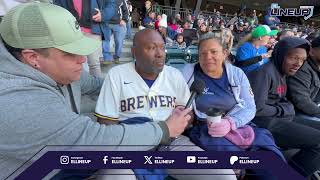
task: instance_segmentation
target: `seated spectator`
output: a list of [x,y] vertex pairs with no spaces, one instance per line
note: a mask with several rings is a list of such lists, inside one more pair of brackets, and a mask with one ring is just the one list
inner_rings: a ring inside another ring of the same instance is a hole
[[265,47],[269,41],[270,37],[276,34],[277,34],[277,30],[272,30],[266,25],[261,25],[254,29],[250,35],[248,35],[248,38],[245,43],[240,46],[237,51],[235,65],[241,68],[246,73],[247,73],[258,68],[269,61],[268,59],[270,56],[267,51],[266,47]]
[[200,37],[208,32],[207,24],[205,22],[201,24],[198,30],[198,37]]
[[153,28],[155,27],[154,22],[155,24],[155,12],[151,11],[148,13],[148,16],[144,18],[142,23],[144,27],[149,28]]
[[190,46],[192,43],[192,41],[194,41],[198,40],[198,36],[197,31],[196,29],[184,29],[183,34],[182,32],[185,42],[186,42],[186,46]]
[[278,41],[275,39],[277,39],[277,35],[272,35],[274,36],[270,36],[270,38],[266,46],[268,52],[271,52],[274,48],[274,47]]
[[301,150],[289,160],[289,164],[304,177],[309,177],[320,168],[320,130],[315,128],[311,125],[296,122],[294,106],[291,102],[286,99],[287,87],[285,77],[294,75],[303,64],[307,57],[307,53],[309,50],[309,45],[307,41],[303,39],[295,37],[289,37],[281,40],[276,44],[270,61],[254,71],[251,71],[248,75],[253,91],[257,108],[256,116],[253,121],[256,124],[260,127],[269,129],[275,138],[276,144],[283,148],[297,148]]
[[244,37],[246,36],[246,32],[244,30],[244,26],[243,28],[244,23],[240,23],[240,24],[236,26],[236,30],[234,32],[235,42],[238,43],[242,42]]
[[157,15],[157,20],[155,22],[155,29],[158,30],[159,28],[159,22],[161,21],[162,17],[161,15]]
[[[97,103],[96,112],[99,118],[99,122],[110,124],[123,124],[130,123],[130,121],[126,121],[127,117],[144,117],[146,121],[162,122],[173,114],[183,114],[191,120],[191,116],[187,114],[191,110],[190,108],[184,109],[190,95],[189,89],[179,70],[165,65],[165,56],[164,41],[156,30],[146,29],[135,34],[132,50],[133,55],[137,62],[128,63],[114,67],[108,73],[105,80]],[[198,180],[200,175],[202,180],[209,180],[213,179],[226,180],[236,180],[232,170],[227,170],[209,169],[205,170],[193,169],[168,169],[168,173],[175,178],[183,180],[187,179],[192,180]],[[203,151],[201,148],[193,144],[188,137],[181,135],[174,139],[166,146],[159,146],[158,151]],[[185,125],[186,121],[181,121],[181,127]],[[222,174],[231,174],[229,175],[220,175]]]
[[225,21],[221,19],[219,23],[219,27],[220,29],[224,29],[225,27]]
[[175,18],[171,16],[170,15],[167,21],[168,25],[168,27],[169,27],[174,31],[176,31],[178,29],[178,25]]
[[275,16],[271,16],[271,8],[268,8],[266,12],[266,15],[264,17],[264,24],[265,24],[271,27],[275,27],[276,25],[280,23],[280,19],[279,18]]
[[186,48],[186,41],[185,43],[184,38],[182,34],[178,34],[177,33],[176,38],[174,41],[173,45],[174,47],[178,47],[180,49]]
[[[183,75],[189,86],[196,80],[203,80],[205,84],[204,92],[196,98],[194,102],[195,121],[194,125],[189,132],[189,136],[193,142],[205,150],[210,151],[233,151],[256,150],[261,149],[273,151],[283,159],[281,152],[277,149],[269,131],[258,128],[254,128],[250,125],[250,121],[255,117],[256,108],[253,95],[251,91],[250,84],[246,76],[241,69],[234,66],[225,59],[228,55],[227,45],[222,36],[217,37],[218,34],[209,32],[201,37],[199,44],[199,63],[195,64],[187,64],[183,71]],[[211,108],[215,108],[221,112],[223,118],[218,122],[208,123],[208,112]],[[245,131],[245,137],[240,133]],[[251,147],[252,143],[256,146]],[[275,146],[268,146],[273,144]]]
[[[312,47],[310,50],[309,57],[303,65],[293,76],[289,76],[287,80],[288,90],[288,95],[287,93],[288,98],[293,104],[296,110],[296,116],[303,117],[298,119],[307,120],[320,121],[320,81],[319,77],[320,73],[320,36],[312,42]],[[320,129],[320,127],[317,128]]]
[[182,26],[183,20],[182,22],[181,15],[180,14],[176,14],[175,17],[175,19],[177,24]]
[[190,14],[189,13],[185,19],[185,21],[189,22],[190,23],[190,27],[188,28],[192,28],[194,20],[193,19],[192,15]]
[[168,28],[167,20],[167,16],[164,14],[162,14],[162,17],[159,23],[159,28],[158,30],[163,38],[165,42],[166,46],[172,46],[174,37],[176,36],[177,32],[173,30],[169,27]]
[[320,36],[320,32],[313,32],[309,34],[306,39],[311,43],[312,43],[312,41]]
[[137,8],[134,8],[134,10],[131,15],[132,19],[133,26],[134,28],[138,28],[139,27],[140,15]]
[[253,11],[247,19],[247,22],[249,22],[249,26],[253,27],[258,25],[259,23],[259,22],[258,18],[256,14],[256,10],[253,10]]

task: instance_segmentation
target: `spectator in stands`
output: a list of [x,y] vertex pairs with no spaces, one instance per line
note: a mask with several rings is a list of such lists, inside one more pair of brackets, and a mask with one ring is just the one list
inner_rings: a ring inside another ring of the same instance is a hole
[[295,120],[295,112],[294,107],[291,102],[286,99],[287,88],[286,81],[286,77],[294,75],[303,64],[307,57],[307,53],[309,50],[309,45],[307,40],[295,37],[288,37],[279,41],[276,45],[272,54],[271,61],[264,65],[262,67],[251,72],[248,75],[253,91],[257,108],[256,115],[253,122],[259,126],[270,130],[275,138],[276,144],[283,148],[297,148],[301,150],[289,160],[289,164],[297,171],[305,177],[311,176],[314,172],[320,168],[320,130],[315,128],[309,124],[304,124]]
[[277,34],[278,38],[278,40],[281,40],[286,37],[294,36],[294,32],[288,29],[286,29],[282,31]]
[[[312,47],[310,50],[309,56],[307,60],[299,70],[293,76],[289,76],[287,80],[288,88],[288,99],[292,102],[295,107],[296,111],[296,116],[301,117],[300,119],[304,121],[308,121],[308,120],[315,121],[319,121],[318,125],[320,125],[320,75],[320,36],[312,42]],[[320,130],[320,126],[316,127]],[[306,122],[304,123],[310,123]]]
[[[80,27],[82,31],[86,35],[90,37],[94,38],[98,40],[101,40],[101,35],[93,34],[91,28],[92,24],[92,20],[95,16],[92,17],[91,10],[91,1],[87,1],[75,0],[70,3],[66,0],[54,0],[53,3],[66,9],[74,16],[75,16],[80,25]],[[102,48],[99,48],[96,51],[91,54],[87,56],[87,60],[90,74],[94,75],[95,76],[102,76],[101,72],[100,59],[101,55],[102,57]],[[102,43],[101,46],[102,47]]]
[[199,29],[198,30],[198,37],[200,37],[208,32],[207,24],[205,22],[201,24]]
[[259,23],[259,22],[258,18],[256,14],[256,10],[253,10],[253,11],[247,19],[247,22],[249,22],[249,26],[253,27],[258,25]]
[[159,27],[159,22],[160,22],[162,18],[161,15],[157,15],[157,20],[155,22],[155,29],[157,29],[158,31]]
[[151,11],[150,11],[148,15],[148,16],[143,19],[143,23],[142,23],[144,27],[149,28],[155,28],[155,12]]
[[192,28],[194,21],[191,14],[188,14],[185,21],[186,23],[186,21],[190,23],[190,27],[188,28]]
[[191,25],[189,21],[184,21],[182,24],[182,28],[185,29],[191,29]]
[[320,36],[320,32],[312,32],[314,33],[310,33],[307,37],[306,39],[311,43],[312,43],[312,41]]
[[266,15],[264,17],[264,24],[265,24],[271,27],[275,27],[276,25],[280,23],[280,19],[279,18],[275,16],[271,16],[271,8],[268,8],[266,12]]
[[267,52],[267,50],[266,46],[269,41],[270,37],[275,35],[279,32],[276,30],[272,30],[266,25],[261,25],[254,29],[251,34],[248,35],[247,38],[243,44],[239,46],[236,56],[236,60],[235,64],[247,73],[258,68],[269,61],[268,58],[270,57],[270,53]]
[[134,12],[133,10],[131,17],[132,15],[132,20],[133,26],[134,28],[138,28],[139,27],[140,15],[137,8],[134,8]]
[[268,52],[272,51],[277,42],[276,38],[277,40],[277,35],[272,35],[274,36],[270,36],[270,38],[266,46]]
[[224,29],[225,27],[225,22],[222,18],[219,23],[219,27],[220,29]]
[[182,34],[177,34],[173,44],[174,47],[179,47],[177,48],[182,49],[186,48],[186,41],[185,43],[184,38]]
[[165,43],[166,43],[166,46],[172,46],[173,42],[173,40],[175,37],[177,33],[169,27],[168,28],[167,20],[167,16],[164,14],[162,14],[162,17],[159,23],[159,28],[158,30],[163,38]]
[[168,26],[169,27],[174,31],[176,31],[178,29],[178,25],[175,18],[173,16],[169,16],[169,19],[167,20]]
[[[94,26],[92,30],[95,33],[104,35],[103,46],[103,55],[104,61],[102,62],[105,66],[113,63],[113,62],[117,64],[120,63],[120,59],[122,52],[123,42],[125,38],[126,34],[126,24],[129,20],[129,12],[125,0],[118,0],[112,1],[102,4],[98,4],[97,1],[93,0],[91,8],[93,12],[97,10],[97,14],[93,17],[94,22]],[[113,33],[115,45],[115,54],[113,55],[111,54],[110,41]],[[109,15],[109,17],[105,16]]]
[[298,30],[295,36],[297,37],[301,37],[302,35],[302,31],[299,30],[299,32]]
[[182,22],[181,15],[180,14],[176,14],[175,17],[175,19],[177,24],[182,26],[183,20]]
[[[199,63],[195,64],[187,64],[183,71],[183,75],[189,86],[193,83],[193,81],[199,79],[203,80],[205,84],[205,88],[202,94],[198,96],[194,102],[195,122],[193,127],[189,132],[189,138],[203,149],[209,151],[235,151],[256,150],[261,149],[274,151],[278,155],[283,158],[282,154],[276,147],[270,132],[264,129],[254,128],[250,127],[250,121],[254,118],[256,110],[254,99],[248,79],[242,70],[234,66],[226,60],[228,53],[226,42],[221,35],[221,33],[211,33],[209,32],[201,37],[199,44]],[[220,122],[208,123],[208,117],[207,113],[212,107],[222,112],[222,118]],[[252,144],[256,145],[252,148],[250,148]],[[264,146],[266,144],[269,146]],[[275,146],[270,146],[272,144]]]
[[235,42],[238,43],[239,43],[244,40],[241,40],[246,36],[246,32],[244,30],[244,25],[243,27],[244,23],[242,22],[240,22],[237,26],[235,31],[234,32]]
[[143,14],[143,18],[148,17],[149,16],[149,12],[153,11],[152,10],[152,4],[150,0],[146,0],[148,1],[145,1],[145,5],[142,12]]
[[195,29],[191,29],[189,25],[189,23],[187,20],[184,24],[183,28],[183,32],[182,33],[187,46],[191,45],[193,40],[197,40],[198,38],[197,30]]
[[131,28],[132,24],[131,22],[132,20],[132,16],[131,16],[133,9],[133,7],[130,1],[128,0],[126,2],[127,4],[129,16],[129,18],[126,24],[126,31],[127,29],[126,34],[126,39],[131,40],[132,38],[132,28],[131,30],[132,26]]

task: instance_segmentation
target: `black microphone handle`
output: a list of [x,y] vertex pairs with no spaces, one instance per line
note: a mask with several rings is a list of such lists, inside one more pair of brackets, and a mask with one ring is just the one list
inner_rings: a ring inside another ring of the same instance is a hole
[[189,108],[191,105],[197,94],[197,93],[193,91],[192,90],[191,95],[185,107],[185,109]]

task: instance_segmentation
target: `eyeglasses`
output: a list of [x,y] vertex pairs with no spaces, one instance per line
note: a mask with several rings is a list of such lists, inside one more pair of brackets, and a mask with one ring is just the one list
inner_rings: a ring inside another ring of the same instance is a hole
[[299,62],[300,63],[304,63],[305,60],[306,62],[306,57],[293,56],[289,56],[288,58],[290,62],[294,63]]

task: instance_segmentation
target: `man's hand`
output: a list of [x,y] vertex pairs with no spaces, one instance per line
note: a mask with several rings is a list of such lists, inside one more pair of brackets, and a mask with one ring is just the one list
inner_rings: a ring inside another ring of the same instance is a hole
[[93,17],[92,15],[92,19],[96,22],[101,22],[101,13],[99,9],[95,8],[95,9],[97,12]]
[[121,19],[120,24],[122,26],[126,25],[126,23],[123,19],[122,21]]
[[191,110],[191,108],[184,109],[183,107],[178,107],[174,109],[170,117],[165,121],[168,127],[169,131],[169,135],[174,138],[178,136],[183,133],[183,132],[187,126],[191,118],[192,117],[188,114]]
[[264,53],[266,54],[261,54],[262,59],[268,58],[271,57],[268,53]]

